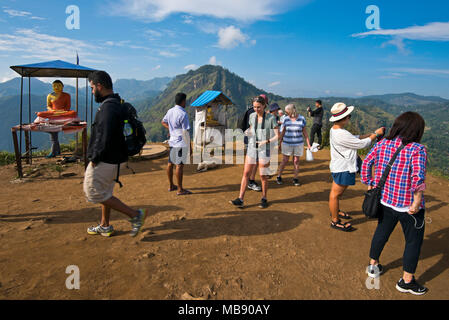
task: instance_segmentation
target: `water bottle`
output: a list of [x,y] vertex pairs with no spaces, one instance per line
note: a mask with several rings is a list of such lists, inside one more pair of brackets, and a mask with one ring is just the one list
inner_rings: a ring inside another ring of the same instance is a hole
[[131,136],[133,134],[133,130],[131,126],[128,122],[128,120],[124,120],[124,126],[123,133],[125,137]]

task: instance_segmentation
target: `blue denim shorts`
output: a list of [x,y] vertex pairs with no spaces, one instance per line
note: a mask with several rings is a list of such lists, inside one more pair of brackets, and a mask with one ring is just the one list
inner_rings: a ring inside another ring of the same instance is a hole
[[350,173],[347,171],[348,172],[332,173],[332,175],[333,179],[336,184],[344,186],[350,186],[355,185],[356,175],[355,173]]

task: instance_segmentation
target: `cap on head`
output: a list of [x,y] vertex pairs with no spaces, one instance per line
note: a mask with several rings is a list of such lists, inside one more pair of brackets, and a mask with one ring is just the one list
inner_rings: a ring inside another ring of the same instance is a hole
[[270,112],[274,112],[280,110],[280,108],[278,104],[276,103],[274,103],[270,105]]

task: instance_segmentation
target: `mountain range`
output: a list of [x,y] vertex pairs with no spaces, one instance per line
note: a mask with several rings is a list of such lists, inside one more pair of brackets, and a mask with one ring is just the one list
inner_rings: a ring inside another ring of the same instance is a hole
[[[177,92],[187,93],[187,107],[205,90],[214,90],[221,91],[235,103],[228,109],[228,124],[234,129],[254,97],[260,94],[267,94],[270,103],[276,102],[283,108],[289,103],[294,103],[300,114],[306,115],[307,106],[314,107],[314,101],[318,98],[287,98],[267,92],[256,87],[241,77],[220,66],[207,65],[172,78],[157,78],[145,81],[132,79],[119,79],[114,84],[114,91],[119,93],[124,99],[133,103],[146,127],[149,141],[165,141],[167,134],[160,122],[167,110],[174,105],[174,98]],[[409,93],[368,96],[357,98],[333,97],[323,97],[324,117],[324,140],[328,137],[326,133],[329,126],[330,109],[335,102],[343,102],[357,107],[349,129],[355,133],[367,133],[381,126],[390,127],[397,116],[406,111],[415,111],[421,114],[426,121],[426,131],[422,142],[428,147],[430,168],[449,176],[449,100],[438,97],[427,97]],[[18,123],[20,77],[0,84],[0,111],[5,117],[0,126],[0,150],[12,150],[10,127]],[[51,85],[31,78],[32,99],[32,111],[40,111],[45,103],[45,97],[51,90]],[[48,138],[41,134],[35,134],[33,145],[47,148],[49,145]],[[84,119],[85,87],[79,90],[80,117]],[[28,119],[28,99],[27,92],[28,78],[24,82],[25,91],[24,101],[25,119]],[[74,100],[75,87],[67,85],[64,90],[71,94]],[[194,119],[194,108],[186,107],[192,123]]]

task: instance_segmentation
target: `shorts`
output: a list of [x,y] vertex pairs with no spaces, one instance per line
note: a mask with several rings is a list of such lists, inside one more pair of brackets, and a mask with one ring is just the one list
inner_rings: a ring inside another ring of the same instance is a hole
[[332,173],[332,176],[335,183],[342,186],[350,186],[355,185],[356,179],[356,175],[355,173],[351,173],[348,171],[344,172],[334,173]]
[[[118,166],[117,164],[112,164],[101,162],[99,162],[94,168],[90,162],[85,172],[83,188],[87,201],[94,203],[100,203],[105,201],[111,198],[113,194],[113,190],[116,182]],[[122,163],[120,168],[124,168],[124,163]]]
[[304,144],[298,145],[300,146],[295,146],[284,143],[282,143],[281,150],[282,150],[282,154],[286,156],[296,156],[300,157],[303,156],[304,152]]
[[266,164],[270,162],[271,156],[270,148],[265,148],[265,146],[260,147],[262,148],[256,149],[252,144],[248,145],[247,154],[249,161],[250,164],[255,164],[258,162],[262,162],[260,163]]
[[187,164],[188,148],[189,147],[170,147],[169,150],[169,154],[168,163],[174,164],[176,165]]

